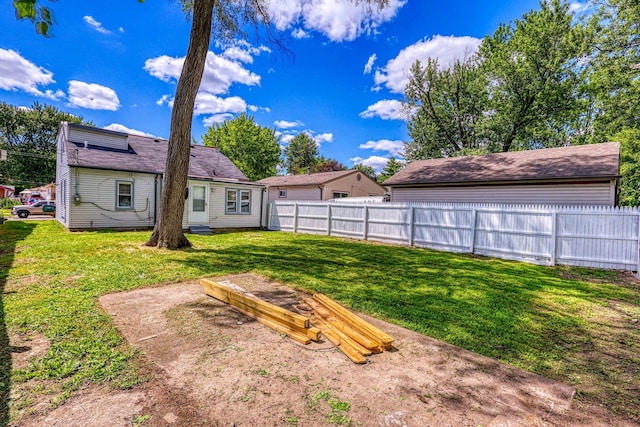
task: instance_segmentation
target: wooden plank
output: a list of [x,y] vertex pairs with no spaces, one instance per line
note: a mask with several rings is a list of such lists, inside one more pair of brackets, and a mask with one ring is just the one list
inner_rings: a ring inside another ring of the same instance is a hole
[[200,282],[203,286],[204,292],[208,295],[234,306],[234,302],[240,302],[246,306],[255,308],[271,317],[284,323],[302,328],[307,328],[310,326],[307,318],[303,316],[280,307],[246,293],[235,290],[227,286],[208,279],[201,279]]
[[239,307],[234,306],[235,309],[247,316],[254,319],[259,322],[271,328],[280,333],[285,334],[292,339],[305,345],[309,344],[312,340],[305,334],[297,331],[270,318],[256,315]]
[[368,322],[352,313],[341,305],[322,294],[314,294],[313,298],[334,314],[345,323],[358,330],[368,337],[381,343],[382,347],[386,350],[391,350],[392,348],[393,338]]
[[349,359],[355,363],[360,364],[366,363],[366,358],[355,349],[351,346],[345,341],[333,330],[329,327],[327,323],[324,322],[319,318],[314,319],[314,320],[317,327],[321,330],[323,335],[330,341],[340,349]]
[[335,317],[332,313],[319,303],[311,298],[308,298],[303,301],[312,308],[315,314],[321,317],[329,323],[336,329],[340,331],[363,347],[375,353],[379,353],[383,351],[381,341],[371,339],[364,335],[359,331],[351,327]]
[[334,326],[331,322],[321,318],[314,318],[314,320],[324,325],[332,332],[340,338],[342,343],[345,343],[351,347],[359,353],[364,356],[368,356],[374,353],[373,352],[355,341]]
[[249,313],[257,320],[258,317],[277,323],[292,330],[304,335],[314,341],[319,341],[321,331],[316,328],[306,328],[284,322],[283,323],[280,319],[274,318],[267,313],[263,312],[258,308],[253,306],[247,306],[240,301],[234,300],[234,296],[231,296],[231,303],[232,307],[242,310],[245,314]]

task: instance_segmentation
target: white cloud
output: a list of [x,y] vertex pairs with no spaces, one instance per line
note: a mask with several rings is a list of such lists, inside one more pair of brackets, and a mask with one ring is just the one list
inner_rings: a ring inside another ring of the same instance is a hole
[[384,151],[388,152],[391,156],[398,157],[403,157],[404,142],[400,140],[391,140],[383,139],[376,141],[368,141],[358,147],[361,149],[371,149],[375,152],[376,151]]
[[576,1],[571,3],[569,8],[569,12],[572,13],[579,14],[586,11],[591,7],[588,3],[581,3]]
[[361,164],[366,166],[370,166],[377,172],[382,171],[387,164],[389,158],[378,156],[371,156],[367,158],[357,157],[348,159],[354,163],[352,164]]
[[372,70],[374,64],[377,58],[377,55],[374,53],[369,57],[367,62],[364,68],[364,73],[362,74],[370,74]]
[[376,85],[385,85],[391,92],[398,93],[402,93],[408,81],[408,73],[411,66],[417,59],[424,63],[429,58],[438,59],[440,66],[445,67],[451,66],[456,59],[462,59],[476,52],[482,40],[468,36],[457,37],[436,35],[432,39],[420,41],[401,50],[397,57],[390,60],[382,70],[376,70],[374,80]]
[[202,121],[205,126],[211,126],[214,124],[221,123],[234,117],[234,115],[230,113],[223,113],[219,114],[215,114],[206,118]]
[[296,38],[297,39],[301,39],[310,38],[310,37],[309,33],[300,28],[295,28],[291,33],[292,37]]
[[102,23],[101,23],[96,20],[91,16],[84,16],[84,21],[93,28],[100,33],[107,35],[111,35],[111,31],[108,30],[103,27]]
[[223,56],[230,59],[234,59],[240,61],[244,63],[253,63],[253,58],[250,53],[244,50],[237,46],[232,47],[228,48],[223,52]]
[[14,91],[23,91],[35,96],[47,98],[53,100],[64,98],[64,93],[60,90],[49,90],[41,91],[37,86],[44,86],[55,83],[52,72],[36,65],[23,57],[17,52],[13,50],[0,49],[0,89]]
[[313,138],[318,144],[319,145],[324,142],[333,142],[333,134],[331,133],[321,133],[323,134],[312,135]]
[[73,80],[69,82],[68,95],[69,106],[78,107],[96,110],[104,110],[115,111],[120,107],[120,103],[116,93],[113,89],[97,84]]
[[281,129],[288,129],[300,127],[304,125],[304,123],[298,120],[293,122],[289,121],[282,120],[278,120],[274,122],[275,127]]
[[167,94],[163,95],[162,96],[162,97],[156,101],[156,105],[161,106],[165,104],[169,105],[169,103],[172,103],[172,99],[171,95]]
[[104,129],[109,130],[136,135],[150,137],[156,137],[152,134],[148,133],[127,127],[121,124],[117,123],[113,123],[109,125],[104,127]]
[[306,30],[320,32],[333,41],[339,42],[344,41],[351,41],[362,34],[374,34],[379,26],[393,19],[401,7],[406,4],[407,0],[390,0],[388,6],[381,9],[376,6],[370,6],[362,2],[358,3],[348,0],[272,0],[269,6],[272,19],[274,24],[278,30],[283,31],[301,23]]
[[[238,83],[250,86],[259,85],[261,80],[260,76],[246,69],[239,60],[218,55],[210,51],[208,51],[204,72],[199,91],[219,95],[227,92],[232,84]],[[178,81],[184,61],[184,57],[175,58],[164,55],[159,57],[148,59],[145,63],[144,70],[154,77],[166,82]],[[240,56],[240,50],[226,50],[233,55]],[[261,48],[257,51],[263,51]]]
[[405,120],[407,115],[404,110],[402,102],[395,100],[381,100],[367,107],[367,109],[359,114],[361,118],[372,118],[377,116],[385,120]]
[[281,146],[289,144],[291,140],[297,135],[288,133],[276,132],[276,136],[280,139]]
[[200,92],[197,96],[195,105],[194,114],[201,115],[227,113],[241,113],[247,111],[247,104],[243,99],[237,96],[234,96],[226,98],[222,98],[211,94]]

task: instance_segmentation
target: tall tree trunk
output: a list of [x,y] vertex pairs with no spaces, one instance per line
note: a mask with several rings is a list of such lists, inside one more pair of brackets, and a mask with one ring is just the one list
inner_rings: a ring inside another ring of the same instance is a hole
[[163,189],[161,199],[160,213],[151,237],[144,245],[175,249],[192,246],[183,233],[182,225],[189,164],[192,122],[195,100],[202,78],[211,36],[212,16],[213,8],[217,0],[195,0],[193,6],[192,25],[188,50],[184,62],[180,78],[177,85],[171,117],[170,136],[166,161]]

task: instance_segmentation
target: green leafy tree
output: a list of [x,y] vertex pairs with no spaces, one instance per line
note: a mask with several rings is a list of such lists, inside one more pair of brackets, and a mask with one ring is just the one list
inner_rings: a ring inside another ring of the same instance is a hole
[[[192,246],[181,229],[184,212],[184,192],[187,182],[193,114],[196,96],[201,82],[208,50],[212,36],[218,41],[230,40],[239,36],[246,39],[244,28],[250,27],[257,30],[261,26],[271,42],[282,46],[277,38],[273,37],[273,28],[269,11],[269,0],[248,0],[240,2],[233,0],[181,0],[182,7],[192,19],[189,44],[176,90],[172,112],[164,180],[161,198],[162,207],[152,234],[146,245],[175,249]],[[17,18],[21,19],[28,18],[33,22],[38,32],[46,36],[53,22],[50,9],[39,5],[39,0],[14,0],[13,5]],[[388,5],[388,0],[355,0],[384,7]]]
[[284,150],[284,166],[288,174],[295,175],[309,173],[318,162],[318,149],[316,141],[306,132],[302,132],[293,138]]
[[18,107],[2,102],[0,106],[0,149],[7,151],[7,161],[0,161],[0,183],[16,186],[16,194],[24,189],[55,182],[56,174],[56,137],[61,121],[83,124],[82,118],[59,110],[52,106],[35,103],[29,108]]
[[636,128],[634,129],[627,129],[622,131],[615,135],[612,139],[620,142],[621,146],[620,161],[620,172],[622,177],[620,183],[619,204],[623,206],[640,206],[640,129]]
[[479,49],[480,63],[488,82],[489,107],[483,119],[487,139],[499,144],[497,151],[509,151],[562,145],[571,142],[570,125],[575,122],[580,106],[578,101],[580,61],[586,51],[588,38],[582,25],[573,23],[573,14],[569,12],[569,4],[560,0],[541,1],[540,10],[530,11],[511,25],[501,24],[493,35],[484,38]]
[[473,58],[455,62],[452,67],[443,69],[436,60],[430,58],[424,66],[418,60],[413,64],[409,73],[409,81],[405,89],[405,109],[415,111],[407,125],[412,140],[405,144],[405,158],[412,160],[453,156],[462,150],[475,149],[485,149],[488,143],[479,124],[487,107],[487,81]]
[[385,167],[380,174],[378,181],[382,183],[402,169],[404,165],[392,156],[388,161]]
[[373,168],[373,167],[359,163],[355,164],[352,169],[357,170],[365,174],[370,178],[376,181],[378,180],[377,174]]
[[255,124],[254,118],[243,113],[235,118],[208,128],[206,134],[201,137],[204,145],[217,148],[235,164],[251,181],[256,181],[276,174],[276,168],[280,161],[280,151],[279,139],[275,134],[275,130]]
[[312,173],[325,172],[337,171],[348,170],[345,166],[336,160],[330,158],[326,158],[322,155],[316,160],[316,164],[311,168]]
[[625,129],[640,128],[640,2],[633,0],[603,0],[595,3],[599,6],[597,13],[590,17],[588,27],[591,32],[593,49],[589,58],[591,62],[585,73],[586,91],[592,103],[586,115],[590,119],[588,131],[592,131],[593,142],[601,142],[609,140],[615,134]]

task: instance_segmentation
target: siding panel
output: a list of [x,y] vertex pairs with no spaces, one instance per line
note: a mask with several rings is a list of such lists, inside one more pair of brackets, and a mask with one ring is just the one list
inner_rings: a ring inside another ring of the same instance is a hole
[[614,187],[609,183],[586,183],[582,184],[527,185],[483,186],[404,188],[392,188],[392,202],[425,202],[448,203],[491,203],[514,204],[584,205],[612,205]]

